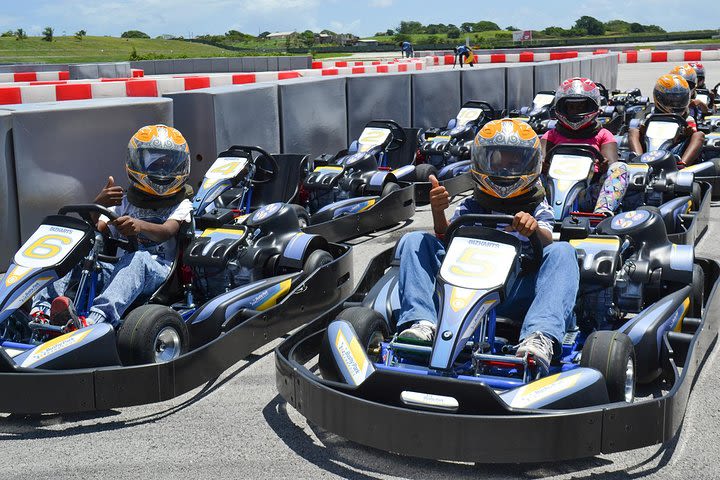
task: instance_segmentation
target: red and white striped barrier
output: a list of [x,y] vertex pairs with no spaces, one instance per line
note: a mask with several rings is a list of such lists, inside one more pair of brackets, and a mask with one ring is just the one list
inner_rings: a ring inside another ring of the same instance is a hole
[[69,71],[48,71],[46,72],[20,72],[0,73],[0,83],[31,82],[39,82],[60,81],[69,80]]
[[[376,66],[391,65],[413,64],[425,62],[422,58],[417,59],[398,59],[387,61],[313,61],[311,68],[317,70],[339,68],[368,67]],[[407,68],[412,69],[412,66]]]
[[[577,58],[580,53],[576,51],[562,52],[537,52],[525,51],[527,52],[512,53],[474,54],[474,63],[524,63]],[[455,55],[450,54],[439,56],[434,56],[426,57],[426,63],[431,66],[448,65],[453,65],[455,62]]]
[[720,60],[720,50],[671,50],[667,51],[645,50],[625,51],[618,54],[620,63],[642,63],[665,62],[678,62],[705,61]]

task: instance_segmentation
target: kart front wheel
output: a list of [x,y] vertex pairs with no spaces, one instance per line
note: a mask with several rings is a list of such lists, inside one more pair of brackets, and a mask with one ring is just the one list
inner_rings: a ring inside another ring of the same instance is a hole
[[[336,319],[347,321],[353,328],[361,345],[372,362],[379,360],[381,345],[384,339],[390,337],[390,329],[383,316],[375,310],[365,307],[351,307],[344,310],[338,315]],[[327,380],[336,381],[342,381],[342,377],[335,360],[331,347],[330,340],[326,331],[323,339],[319,354],[319,367],[322,377]]]
[[165,362],[175,359],[187,351],[189,343],[189,335],[187,326],[180,315],[174,310],[168,307],[160,305],[144,305],[134,310],[126,317],[118,331],[118,349],[123,365],[134,365]]
[[437,179],[438,174],[438,170],[432,165],[426,163],[417,165],[415,171],[416,181],[421,182],[429,182],[430,175],[434,175]]
[[610,402],[633,402],[635,393],[635,365],[636,359],[633,345],[631,340],[626,334],[615,331],[596,331],[589,335],[582,349],[580,366],[598,370],[604,376],[609,396]]
[[400,186],[396,183],[392,182],[387,182],[384,186],[381,193],[381,197],[385,197],[394,192],[398,190],[400,190]]
[[298,218],[299,226],[302,229],[310,225],[310,217],[306,209],[302,206],[293,204],[292,206],[296,213]]

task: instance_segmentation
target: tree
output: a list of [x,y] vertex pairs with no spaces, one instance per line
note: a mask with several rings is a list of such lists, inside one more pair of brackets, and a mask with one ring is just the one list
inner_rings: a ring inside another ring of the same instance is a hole
[[631,27],[630,23],[619,19],[611,20],[605,23],[606,31],[609,31],[617,33],[626,33],[630,32]]
[[391,29],[387,29],[387,30],[384,35],[389,36],[393,36],[395,33],[395,31]]
[[586,31],[588,35],[605,35],[605,25],[597,19],[593,17],[589,16],[582,16],[580,19],[576,20],[574,27],[576,29],[581,29]]
[[469,22],[464,22],[466,23],[462,23],[460,27],[461,31],[466,33],[470,33],[474,31],[474,25],[476,24]]
[[560,27],[555,26],[551,26],[546,28],[541,32],[550,37],[556,37],[563,36],[563,35],[566,31],[566,30]]
[[49,42],[52,42],[53,39],[54,29],[48,26],[44,28],[43,33],[42,31],[43,36],[42,40]]
[[22,40],[27,39],[27,35],[23,28],[18,28],[15,32],[16,41],[17,40]]
[[520,29],[514,26],[508,26],[504,29],[507,31],[519,31]]
[[400,25],[396,31],[401,34],[406,34],[425,33],[422,23],[415,21],[401,21]]
[[83,37],[87,36],[86,35],[86,31],[84,30],[79,30],[79,31],[75,33],[75,38],[80,41],[82,41]]
[[315,35],[312,31],[308,30],[306,30],[300,34],[300,39],[303,44],[307,47],[309,48],[313,46],[315,42]]
[[495,23],[490,21],[479,21],[474,24],[472,32],[495,31],[500,30],[499,26]]
[[456,27],[456,28],[447,32],[447,37],[450,39],[455,39],[460,38],[461,34],[461,30]]
[[121,34],[121,38],[145,38],[149,39],[151,37],[150,36],[143,32],[138,30],[131,30],[124,32]]
[[4,33],[0,34],[0,37],[14,37],[15,35],[15,33],[11,30],[7,30],[9,31],[3,32]]
[[406,34],[398,33],[393,36],[393,43],[400,44],[406,41],[410,42],[411,41],[411,37]]
[[634,22],[629,25],[629,32],[632,33],[642,33],[645,31],[645,27],[641,24],[636,22]]

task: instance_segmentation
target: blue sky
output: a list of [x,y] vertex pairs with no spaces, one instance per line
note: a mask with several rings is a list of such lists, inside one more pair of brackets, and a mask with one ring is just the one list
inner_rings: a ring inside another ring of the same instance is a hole
[[668,30],[720,28],[720,0],[694,2],[703,8],[682,7],[688,3],[677,0],[619,0],[568,1],[548,0],[541,2],[516,0],[512,2],[456,2],[449,4],[435,0],[142,0],[0,0],[0,31],[22,27],[34,36],[46,26],[53,26],[57,35],[84,29],[91,35],[118,35],[128,29],[139,29],[153,36],[164,34],[183,35],[213,33],[223,33],[231,28],[256,35],[262,31],[319,30],[323,28],[365,36],[397,26],[401,20],[416,20],[426,23],[452,23],[459,25],[466,21],[491,20],[503,27],[512,25],[525,29],[540,29],[551,25],[570,27],[581,15],[592,15],[604,21],[618,18],[648,24],[657,24]]

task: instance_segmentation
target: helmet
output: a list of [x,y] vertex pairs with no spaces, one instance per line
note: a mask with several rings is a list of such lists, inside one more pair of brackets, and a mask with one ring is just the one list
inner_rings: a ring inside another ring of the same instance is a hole
[[143,127],[135,133],[129,142],[126,169],[131,184],[141,191],[155,196],[164,197],[175,194],[182,189],[189,176],[190,170],[190,161],[189,148],[186,140],[178,130],[164,125],[151,125]]
[[684,78],[688,84],[691,91],[695,89],[697,84],[698,78],[697,74],[694,68],[687,64],[682,66],[677,66],[672,69],[670,73],[673,74],[678,75]]
[[694,62],[689,64],[696,72],[698,81],[698,85],[699,85],[704,83],[705,75],[705,70],[703,64],[700,62]]
[[539,138],[533,129],[526,123],[517,119],[506,118],[501,120],[493,120],[484,125],[476,137],[471,148],[472,165],[471,169],[473,178],[480,190],[484,193],[497,198],[512,198],[527,192],[537,182],[542,166],[542,157]]
[[557,90],[555,94],[554,107],[556,115],[560,123],[566,127],[573,130],[579,130],[590,126],[598,115],[602,97],[599,88],[591,79],[576,77],[564,81]]
[[665,74],[658,79],[653,91],[654,102],[657,109],[666,113],[672,113],[680,115],[686,115],[690,100],[691,92],[687,81],[682,76],[671,74]]

